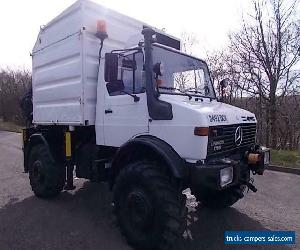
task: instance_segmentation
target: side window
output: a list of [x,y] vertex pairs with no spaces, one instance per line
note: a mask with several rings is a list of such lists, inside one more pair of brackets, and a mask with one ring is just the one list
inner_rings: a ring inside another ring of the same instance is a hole
[[118,78],[118,82],[124,85],[124,87],[123,91],[120,91],[110,92],[110,96],[123,95],[127,93],[132,94],[136,94],[145,92],[145,88],[144,88],[142,80],[143,64],[143,54],[139,52],[135,53],[127,55],[125,55],[119,54],[119,61],[118,63],[119,67]]

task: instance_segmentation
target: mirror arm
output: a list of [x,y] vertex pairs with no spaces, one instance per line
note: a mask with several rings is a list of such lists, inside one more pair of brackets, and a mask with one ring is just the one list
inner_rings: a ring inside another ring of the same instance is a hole
[[121,92],[122,92],[132,97],[133,97],[134,101],[135,102],[139,102],[140,101],[140,97],[136,95],[128,93],[128,92],[122,90]]

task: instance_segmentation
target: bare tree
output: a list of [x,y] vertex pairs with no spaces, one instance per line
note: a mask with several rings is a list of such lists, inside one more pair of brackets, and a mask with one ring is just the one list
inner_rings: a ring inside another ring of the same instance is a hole
[[[186,32],[182,32],[181,35],[181,50],[186,53],[190,55],[192,55],[194,50],[198,43],[198,41],[195,34]],[[185,72],[180,72],[176,74],[174,74],[174,77],[175,87],[181,89],[179,90],[183,90],[187,88],[187,85],[190,81],[190,77],[189,75],[184,73]],[[195,79],[195,88],[197,88],[196,81]],[[194,71],[194,75],[196,74]]]
[[[247,22],[244,19],[241,31],[230,35],[231,44],[230,48],[232,55],[236,60],[244,86],[238,86],[249,94],[260,97],[261,109],[265,103],[267,126],[267,137],[269,133],[268,129],[270,129],[271,139],[271,146],[275,148],[277,143],[278,106],[283,102],[284,98],[295,90],[296,83],[300,76],[300,73],[295,70],[295,67],[299,61],[300,57],[300,42],[299,23],[295,11],[298,1],[289,2],[282,0],[274,0],[270,1],[258,0],[253,0],[253,12]],[[266,143],[269,144],[268,137]]]
[[194,53],[194,51],[199,42],[195,34],[193,33],[187,32],[185,31],[181,33],[181,50],[186,53],[190,55],[193,55]]
[[21,98],[26,91],[30,88],[31,84],[31,73],[26,70],[15,70],[9,68],[5,69],[1,69],[0,72],[0,117],[5,121],[12,121],[21,124],[25,121],[24,120],[20,108],[19,103]]

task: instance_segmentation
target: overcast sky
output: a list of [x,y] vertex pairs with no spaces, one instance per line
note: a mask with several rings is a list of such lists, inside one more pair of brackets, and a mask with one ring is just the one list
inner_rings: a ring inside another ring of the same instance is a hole
[[[241,21],[242,11],[250,7],[250,0],[195,0],[175,1],[153,0],[149,1],[133,0],[126,1],[122,0],[93,0],[96,2],[147,23],[158,28],[165,28],[167,32],[178,37],[184,31],[195,33],[199,41],[199,45],[196,54],[200,56],[204,56],[206,50],[210,50],[215,49],[226,44],[228,32],[239,28]],[[31,68],[31,59],[29,55],[32,49],[39,31],[39,27],[47,23],[75,1],[76,0],[1,0],[0,13],[0,29],[1,33],[0,46],[0,68],[5,66]]]

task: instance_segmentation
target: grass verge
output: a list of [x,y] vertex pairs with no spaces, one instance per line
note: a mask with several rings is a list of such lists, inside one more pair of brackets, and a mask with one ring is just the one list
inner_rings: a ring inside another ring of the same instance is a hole
[[300,150],[293,151],[283,150],[271,150],[271,164],[285,167],[298,168],[300,168]]
[[22,129],[22,127],[11,122],[6,122],[0,121],[0,130],[8,131],[12,132],[16,132],[21,133]]

